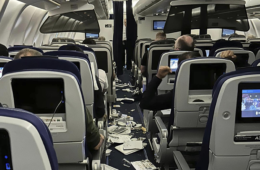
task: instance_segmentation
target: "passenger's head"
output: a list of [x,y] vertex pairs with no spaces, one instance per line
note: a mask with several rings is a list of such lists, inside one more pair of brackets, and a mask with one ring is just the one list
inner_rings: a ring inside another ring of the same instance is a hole
[[100,41],[105,41],[105,37],[101,36],[97,39]]
[[79,47],[75,45],[69,45],[65,47],[64,50],[74,51],[83,52],[81,53],[85,52]]
[[15,55],[14,60],[21,59],[23,57],[38,56],[42,56],[42,53],[36,50],[28,48],[24,48],[26,49],[23,49]]
[[176,40],[174,49],[176,50],[187,51],[194,51],[195,45],[194,41],[192,37],[188,35],[184,35],[180,37]]
[[247,37],[247,41],[257,38],[253,35],[248,35]]
[[6,48],[7,47],[1,44],[0,45],[0,56],[4,56],[8,57],[9,55],[8,49]]
[[156,38],[155,41],[165,40],[166,38],[166,34],[163,32],[159,32],[156,34]]
[[93,39],[89,38],[87,38],[81,43],[84,44],[96,44],[96,43]]
[[182,61],[193,58],[201,57],[199,53],[197,52],[188,52],[184,53],[177,58],[179,58],[178,62],[178,66]]

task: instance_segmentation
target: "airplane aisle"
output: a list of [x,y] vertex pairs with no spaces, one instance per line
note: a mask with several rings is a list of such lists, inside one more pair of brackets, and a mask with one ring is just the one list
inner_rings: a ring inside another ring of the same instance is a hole
[[[144,149],[129,155],[125,155],[117,150],[115,147],[122,144],[113,144],[108,148],[112,150],[112,151],[110,155],[107,160],[106,164],[120,170],[126,169],[130,170],[134,170],[135,169],[133,166],[129,167],[124,166],[122,161],[124,158],[131,162],[144,160],[148,158],[156,167],[158,167],[158,163],[156,166],[154,159],[153,151],[152,151],[148,141],[149,140],[145,139],[144,143],[147,143],[147,145]],[[135,101],[134,103],[126,103],[122,104],[121,102],[117,102],[113,105],[120,105],[119,109],[118,107],[113,108],[122,113],[132,117],[137,124],[142,124],[144,127],[143,123],[143,119],[142,113],[139,106],[139,101]],[[125,98],[123,97],[133,98],[132,93],[123,91],[121,90],[129,88],[127,85],[127,87],[120,88],[122,87],[117,87],[117,98]],[[129,83],[131,80],[131,72],[126,70],[124,70],[124,74],[118,77],[122,82],[119,84]],[[146,134],[141,130],[133,130],[130,132],[134,134],[135,135],[131,138],[137,138],[142,137],[146,138]]]

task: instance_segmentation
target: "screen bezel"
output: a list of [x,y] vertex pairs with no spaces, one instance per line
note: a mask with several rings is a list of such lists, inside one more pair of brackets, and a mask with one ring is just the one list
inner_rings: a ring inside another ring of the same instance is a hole
[[242,116],[241,103],[242,105],[242,90],[259,89],[260,85],[260,83],[240,83],[238,86],[238,94],[237,99],[236,116],[236,123],[259,123],[260,121],[260,117],[256,117],[244,118]]
[[[176,56],[172,55],[169,55],[168,62],[168,66],[170,67],[170,65],[171,59],[175,59],[179,60],[179,58],[176,54]],[[177,67],[176,71],[172,71],[171,75],[172,74],[175,74],[177,70],[179,68]],[[170,68],[170,69],[171,69],[172,68]]]
[[[222,37],[226,37],[228,37],[236,32],[235,30],[229,29],[222,29]],[[231,34],[230,35],[226,35],[224,36],[223,33],[224,30],[231,30],[235,32]]]
[[[164,28],[160,29],[155,29],[154,24],[155,26],[155,22],[165,22],[166,25],[166,20],[153,20],[153,30],[164,30]],[[164,26],[165,28],[165,25]]]

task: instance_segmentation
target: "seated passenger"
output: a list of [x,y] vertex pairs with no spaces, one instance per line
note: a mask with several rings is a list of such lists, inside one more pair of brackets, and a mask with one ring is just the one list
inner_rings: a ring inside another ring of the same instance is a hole
[[105,37],[104,36],[100,36],[98,39],[98,41],[105,41]]
[[95,40],[94,40],[90,38],[86,38],[82,43],[83,44],[94,44],[95,45],[96,44]]
[[[87,109],[86,110],[86,121],[87,119],[86,126],[86,139],[87,145],[90,150],[99,150],[99,149],[104,141],[104,136],[101,134],[99,134],[99,130],[95,124],[94,125],[93,119],[91,115]],[[21,59],[21,57],[37,56],[41,56],[42,54],[39,52],[35,50],[31,49],[22,49],[15,57],[15,59]],[[102,99],[103,105],[104,103]]]
[[8,57],[9,55],[8,49],[6,48],[7,47],[1,44],[0,45],[0,56],[3,56]]
[[[94,109],[96,117],[97,118],[101,118],[105,116],[105,107],[103,99],[104,99],[104,95],[103,93],[104,89],[101,87],[106,87],[109,85],[107,84],[103,84],[108,82],[104,79],[107,79],[106,77],[104,78],[104,75],[98,78],[96,75],[96,79],[97,83],[99,89],[94,91]],[[77,51],[80,52],[84,53],[82,49],[79,47],[75,45],[68,45],[65,50]],[[102,75],[102,71],[101,71],[98,73]],[[101,82],[100,80],[101,77]]]
[[24,49],[23,49],[16,54],[14,58],[14,60],[21,59],[22,57],[37,56],[42,56],[42,52],[41,54],[40,52],[33,49],[26,48]]
[[233,51],[229,50],[221,52],[220,57],[223,58],[231,60],[235,65],[236,69],[240,69],[245,67],[249,67],[250,66],[247,61],[243,60],[243,58],[240,58],[235,55]]
[[[161,66],[158,71],[157,75],[153,77],[153,78],[149,84],[148,85],[145,92],[144,93],[142,99],[140,103],[140,107],[143,109],[152,110],[156,110],[154,111],[161,110],[170,109],[172,104],[173,95],[173,91],[172,89],[169,93],[161,95],[156,95],[157,89],[161,82],[163,78],[173,71],[167,66]],[[187,59],[195,58],[200,56],[198,53],[194,52],[187,52],[179,56],[179,59],[178,64]]]
[[[148,55],[148,51],[146,51],[143,56],[142,58],[141,65],[141,72],[145,77],[146,75],[147,70],[146,66],[147,68]],[[156,38],[155,41],[165,40],[166,38],[166,34],[163,32],[159,32],[156,34]]]

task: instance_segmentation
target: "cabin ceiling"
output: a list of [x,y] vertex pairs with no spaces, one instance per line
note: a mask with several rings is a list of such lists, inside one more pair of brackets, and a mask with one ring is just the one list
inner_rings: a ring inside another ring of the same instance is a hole
[[98,19],[108,19],[109,17],[109,11],[108,0],[18,0],[25,3],[27,3],[25,4],[36,6],[36,7],[44,9],[50,11],[59,8],[59,6],[65,3],[69,3],[68,2],[77,4],[77,3],[81,2],[85,2],[94,5],[96,14]]

